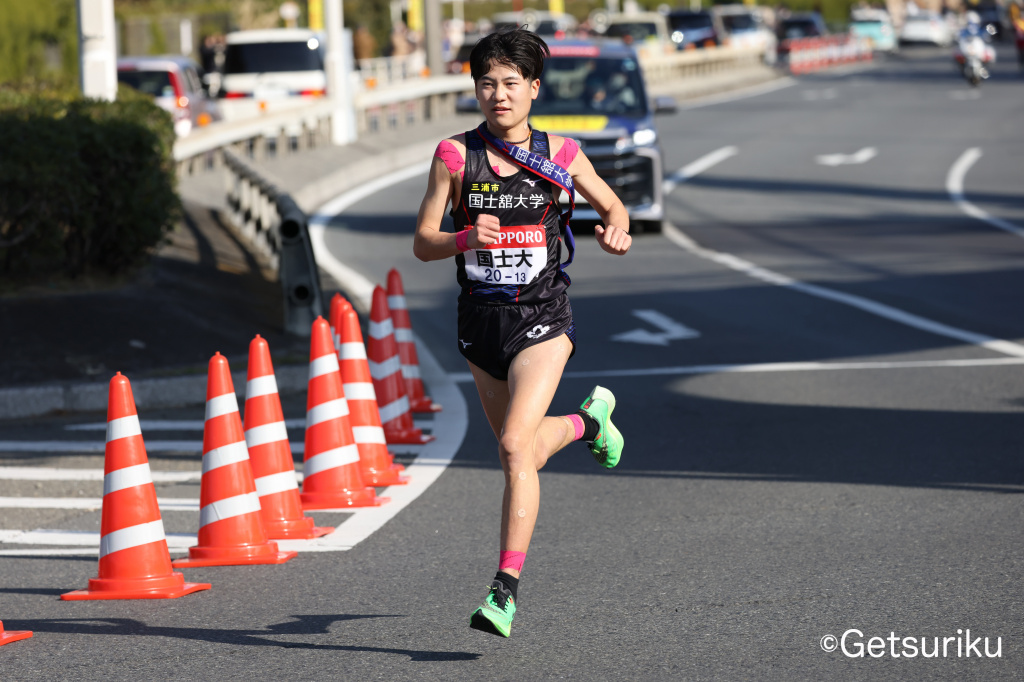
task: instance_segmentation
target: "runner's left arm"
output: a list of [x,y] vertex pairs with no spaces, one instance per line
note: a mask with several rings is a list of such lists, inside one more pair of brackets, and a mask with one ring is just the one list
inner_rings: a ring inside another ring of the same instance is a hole
[[586,199],[601,217],[605,227],[595,225],[595,236],[602,249],[614,255],[623,255],[629,250],[632,239],[629,233],[629,217],[626,209],[616,194],[597,174],[592,164],[581,150],[576,155],[568,169],[573,179],[577,192]]

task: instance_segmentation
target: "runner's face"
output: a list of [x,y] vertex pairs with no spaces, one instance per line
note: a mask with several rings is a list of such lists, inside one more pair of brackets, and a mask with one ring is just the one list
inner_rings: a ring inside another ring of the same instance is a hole
[[490,70],[476,82],[476,96],[487,121],[493,129],[510,130],[522,125],[529,115],[532,102],[538,95],[540,83],[539,78],[528,82],[515,68],[505,65],[492,63]]

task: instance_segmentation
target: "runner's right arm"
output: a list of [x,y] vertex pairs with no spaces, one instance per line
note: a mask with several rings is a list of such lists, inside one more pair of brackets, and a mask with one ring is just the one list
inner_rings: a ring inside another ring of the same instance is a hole
[[[448,165],[439,154],[435,154],[429,173],[427,190],[419,209],[413,247],[414,255],[422,261],[442,260],[454,256],[461,252],[457,244],[457,234],[440,231],[445,211],[454,196],[454,183],[460,180],[458,174],[450,171]],[[480,214],[465,243],[468,248],[478,248],[495,242],[498,238],[500,226],[496,216]]]

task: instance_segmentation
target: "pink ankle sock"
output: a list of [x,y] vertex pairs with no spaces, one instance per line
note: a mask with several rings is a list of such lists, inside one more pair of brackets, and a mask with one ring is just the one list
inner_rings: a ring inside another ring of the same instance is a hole
[[499,554],[499,571],[505,569],[509,568],[520,572],[524,563],[526,554],[521,552],[501,550]]
[[583,436],[585,429],[584,423],[581,417],[577,414],[573,414],[571,415],[566,415],[565,418],[569,419],[572,423],[575,431],[574,440],[578,440]]

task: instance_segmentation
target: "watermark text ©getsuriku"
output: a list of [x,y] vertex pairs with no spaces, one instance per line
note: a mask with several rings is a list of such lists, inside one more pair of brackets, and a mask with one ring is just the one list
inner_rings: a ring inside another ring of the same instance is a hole
[[872,636],[867,638],[861,630],[851,628],[845,631],[840,639],[831,634],[823,636],[820,641],[820,648],[826,652],[832,652],[839,648],[844,655],[850,658],[881,658],[887,655],[892,658],[914,658],[919,656],[925,658],[1002,658],[1002,638],[978,637],[972,638],[970,629],[956,629],[957,636],[937,636],[929,637],[907,636],[897,636],[895,632],[890,632],[887,637]]

